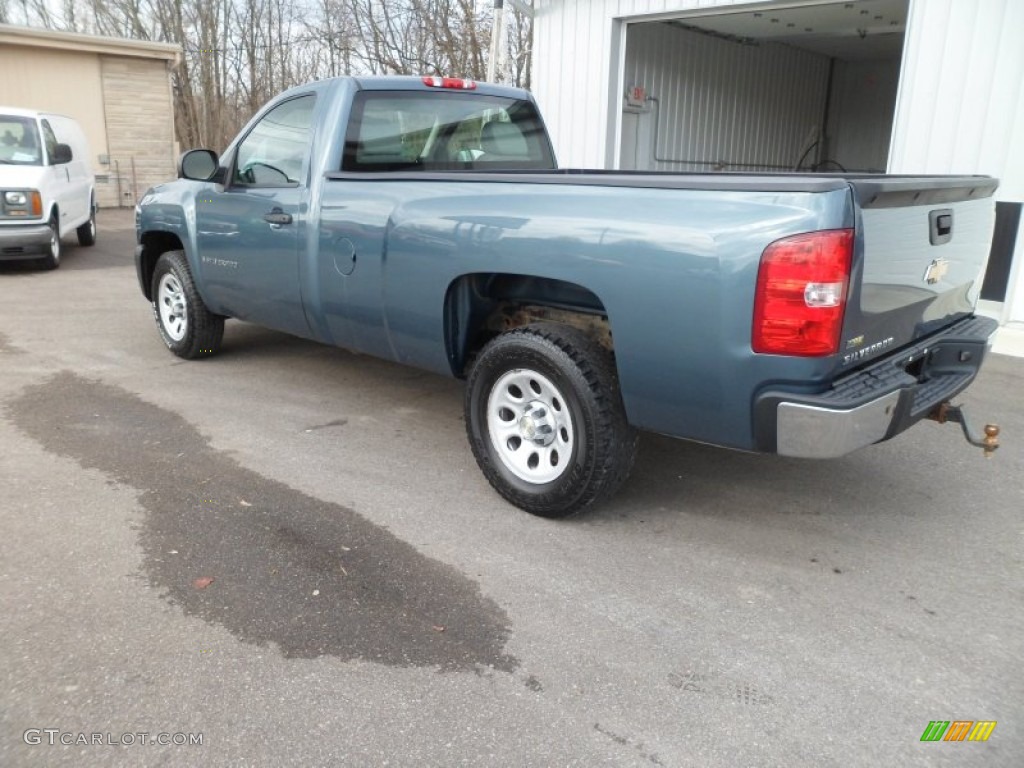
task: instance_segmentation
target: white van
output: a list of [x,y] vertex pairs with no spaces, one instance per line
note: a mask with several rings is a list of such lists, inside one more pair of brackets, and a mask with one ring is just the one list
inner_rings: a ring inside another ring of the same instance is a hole
[[74,230],[81,245],[90,246],[96,242],[96,224],[95,183],[90,152],[82,130],[74,120],[61,115],[0,106],[0,260],[40,258],[44,266],[51,269],[59,266],[61,249],[60,238]]

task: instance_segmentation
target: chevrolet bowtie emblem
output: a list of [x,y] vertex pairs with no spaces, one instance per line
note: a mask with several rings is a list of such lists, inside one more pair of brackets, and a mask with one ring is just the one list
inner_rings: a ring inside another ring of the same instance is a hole
[[929,284],[936,284],[947,274],[949,266],[948,260],[940,258],[933,260],[927,268],[924,274],[924,281]]

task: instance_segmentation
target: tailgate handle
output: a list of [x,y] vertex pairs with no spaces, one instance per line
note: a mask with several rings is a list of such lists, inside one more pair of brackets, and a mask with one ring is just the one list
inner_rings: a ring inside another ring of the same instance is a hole
[[953,209],[937,209],[929,212],[929,219],[930,241],[931,245],[939,245],[948,242],[952,239],[953,227]]

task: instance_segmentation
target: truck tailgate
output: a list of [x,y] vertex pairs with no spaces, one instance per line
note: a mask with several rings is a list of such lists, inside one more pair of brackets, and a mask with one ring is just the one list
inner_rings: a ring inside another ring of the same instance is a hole
[[847,370],[934,333],[971,313],[978,299],[994,226],[994,204],[991,197],[998,183],[990,177],[889,177],[848,177],[860,211],[858,226],[861,251],[854,261],[850,295],[839,352],[841,368]]

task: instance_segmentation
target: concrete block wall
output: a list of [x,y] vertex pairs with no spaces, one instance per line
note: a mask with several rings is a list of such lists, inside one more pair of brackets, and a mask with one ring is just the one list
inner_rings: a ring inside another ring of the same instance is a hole
[[133,206],[139,197],[151,186],[173,179],[175,175],[173,116],[167,61],[104,55],[100,57],[104,112],[109,160],[106,170],[106,181],[97,183],[98,202],[102,206]]

